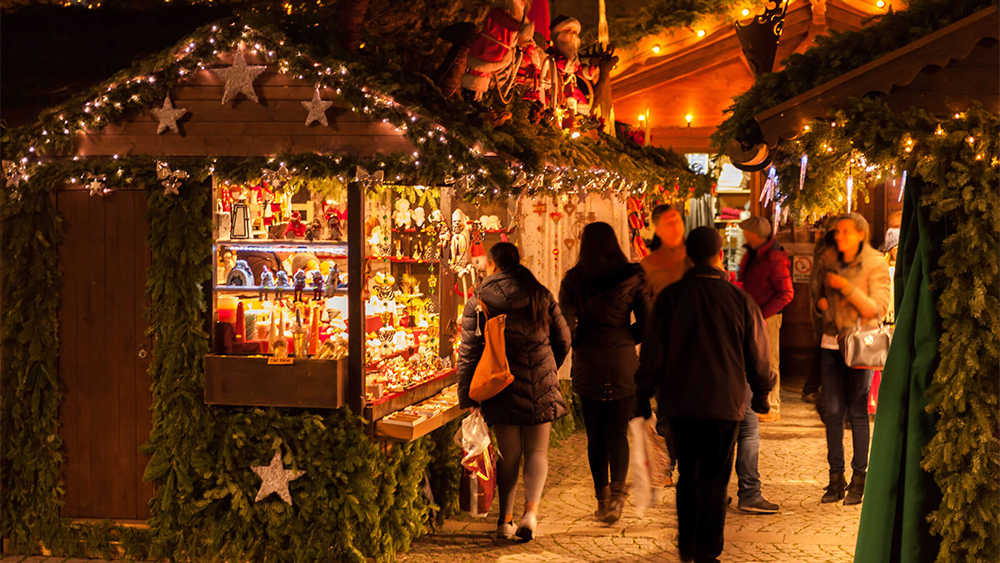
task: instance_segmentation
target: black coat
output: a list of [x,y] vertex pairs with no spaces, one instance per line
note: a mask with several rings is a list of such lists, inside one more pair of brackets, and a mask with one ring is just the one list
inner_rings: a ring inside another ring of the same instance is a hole
[[663,290],[656,299],[646,330],[640,357],[640,368],[636,378],[640,400],[647,400],[658,387],[658,406],[661,417],[701,418],[728,421],[740,421],[744,419],[748,382],[756,405],[766,405],[766,396],[776,382],[770,369],[767,335],[762,315],[753,298],[727,280],[725,272],[710,266],[695,266],[679,281]]
[[[488,424],[532,426],[556,420],[568,412],[559,388],[558,371],[568,353],[570,342],[570,333],[559,307],[550,292],[546,291],[546,297],[549,323],[539,330],[532,326],[528,295],[519,287],[512,275],[506,272],[499,272],[484,279],[476,295],[467,301],[462,320],[462,338],[458,361],[458,393],[461,408],[479,406]],[[514,381],[500,393],[480,405],[469,398],[469,389],[476,366],[482,356],[484,341],[482,334],[477,335],[477,325],[483,317],[476,312],[480,299],[486,305],[490,318],[502,314],[508,315],[505,325],[506,354]]]
[[[630,264],[597,278],[588,279],[575,269],[568,272],[561,285],[559,297],[560,305],[572,335],[573,354],[572,373],[573,388],[580,395],[597,400],[616,400],[632,396],[636,393],[635,374],[639,364],[636,346],[640,341],[649,306],[644,269],[638,264]],[[632,322],[633,312],[637,322]]]

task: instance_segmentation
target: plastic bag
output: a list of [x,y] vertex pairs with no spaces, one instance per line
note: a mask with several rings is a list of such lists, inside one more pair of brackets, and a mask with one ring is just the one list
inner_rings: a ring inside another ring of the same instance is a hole
[[491,441],[488,427],[480,411],[477,409],[464,419],[461,426],[455,435],[454,439],[456,444],[462,448],[464,453],[462,462],[464,466],[468,460],[486,451],[490,445]]
[[642,516],[645,509],[654,506],[658,499],[658,492],[670,483],[671,462],[664,438],[656,431],[656,417],[654,413],[649,420],[638,416],[629,422],[630,444],[630,473],[633,479],[631,490],[632,498],[638,516]]
[[461,427],[455,435],[455,441],[463,450],[462,464],[463,468],[459,496],[461,510],[474,517],[485,516],[489,512],[496,486],[496,454],[490,439],[488,428],[480,412],[476,410],[464,420]]

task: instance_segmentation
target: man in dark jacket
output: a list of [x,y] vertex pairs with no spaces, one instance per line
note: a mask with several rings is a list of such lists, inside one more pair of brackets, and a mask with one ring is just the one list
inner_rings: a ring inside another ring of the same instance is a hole
[[752,392],[751,404],[754,412],[768,412],[767,394],[773,386],[767,350],[767,337],[759,308],[749,295],[729,283],[723,269],[722,239],[715,229],[700,226],[689,234],[686,245],[688,255],[695,265],[680,281],[666,288],[657,298],[643,340],[637,382],[639,403],[649,410],[649,399],[657,389],[660,420],[668,420],[676,440],[679,471],[677,498],[679,544],[682,561],[714,562],[722,551],[726,506],[726,493],[732,470],[737,432],[745,411],[748,381]]
[[775,378],[775,384],[769,396],[771,410],[768,414],[759,416],[760,422],[774,422],[780,420],[780,407],[779,336],[782,319],[781,311],[791,302],[794,296],[793,284],[790,272],[790,261],[788,255],[772,236],[771,224],[764,217],[752,217],[740,223],[746,240],[747,251],[743,257],[739,268],[738,279],[744,290],[751,295],[760,308],[766,324],[768,336],[771,368]]

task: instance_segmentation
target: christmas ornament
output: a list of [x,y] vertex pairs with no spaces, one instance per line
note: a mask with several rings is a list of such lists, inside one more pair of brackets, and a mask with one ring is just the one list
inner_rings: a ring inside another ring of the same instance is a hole
[[527,184],[527,177],[526,173],[522,169],[517,175],[511,187],[518,187],[523,186]]
[[161,134],[169,129],[175,133],[179,134],[177,120],[184,116],[188,110],[181,108],[174,108],[170,96],[167,95],[161,108],[154,108],[150,110],[159,122],[157,130],[157,134]]
[[549,214],[551,219],[554,223],[558,224],[562,217],[562,213],[558,212],[553,212]]
[[776,167],[771,166],[760,196],[760,201],[764,201],[764,207],[768,206],[774,194],[774,190],[777,184]]
[[319,89],[317,88],[311,101],[305,101],[301,102],[302,106],[307,109],[308,113],[305,123],[308,127],[312,122],[317,121],[324,126],[329,126],[326,111],[333,105],[333,101],[322,101]]
[[2,162],[4,172],[6,176],[6,187],[11,187],[18,188],[21,182],[28,179],[26,167],[13,161],[5,161]]
[[180,170],[175,171],[171,171],[166,163],[161,162],[157,162],[157,176],[164,188],[164,195],[179,195],[178,189],[184,179],[188,178],[188,173]]
[[384,178],[384,171],[379,170],[370,175],[367,170],[361,166],[357,166],[355,181],[362,184],[363,188],[370,189],[382,185]]
[[799,191],[803,190],[805,180],[808,161],[808,154],[803,154],[800,161],[800,170],[799,187]]
[[103,184],[107,175],[95,176],[89,173],[85,175],[85,180],[89,180],[85,187],[90,191],[90,196],[100,195],[102,196],[111,191]]
[[263,182],[275,190],[279,190],[291,179],[291,175],[284,163],[280,163],[279,169],[275,171],[265,168],[261,169]]
[[266,70],[266,66],[248,66],[241,51],[237,48],[232,66],[224,69],[213,69],[214,73],[226,82],[222,102],[223,106],[229,101],[235,99],[237,95],[242,94],[255,103],[260,102],[253,88],[253,80]]
[[902,201],[904,193],[906,183],[907,179],[907,171],[904,170],[902,176],[901,181],[898,201]]
[[539,215],[539,217],[543,216],[547,211],[547,205],[545,201],[541,199],[535,201],[533,205],[533,212]]
[[301,470],[288,470],[284,469],[279,446],[276,450],[269,465],[252,467],[253,472],[257,474],[263,481],[254,502],[259,502],[272,494],[276,492],[285,503],[292,505],[292,499],[288,488],[289,482],[297,479],[306,473]]

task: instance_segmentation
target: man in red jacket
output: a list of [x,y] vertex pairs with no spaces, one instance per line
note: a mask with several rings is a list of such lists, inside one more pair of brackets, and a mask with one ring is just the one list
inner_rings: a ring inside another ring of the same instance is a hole
[[745,236],[747,250],[742,259],[739,269],[738,280],[743,289],[750,294],[760,308],[766,324],[768,334],[771,370],[775,378],[775,385],[769,395],[770,412],[759,416],[760,422],[772,422],[780,420],[780,407],[779,336],[782,319],[781,311],[791,302],[794,296],[793,284],[790,273],[790,261],[788,255],[773,237],[770,223],[764,217],[752,217],[739,224]]

